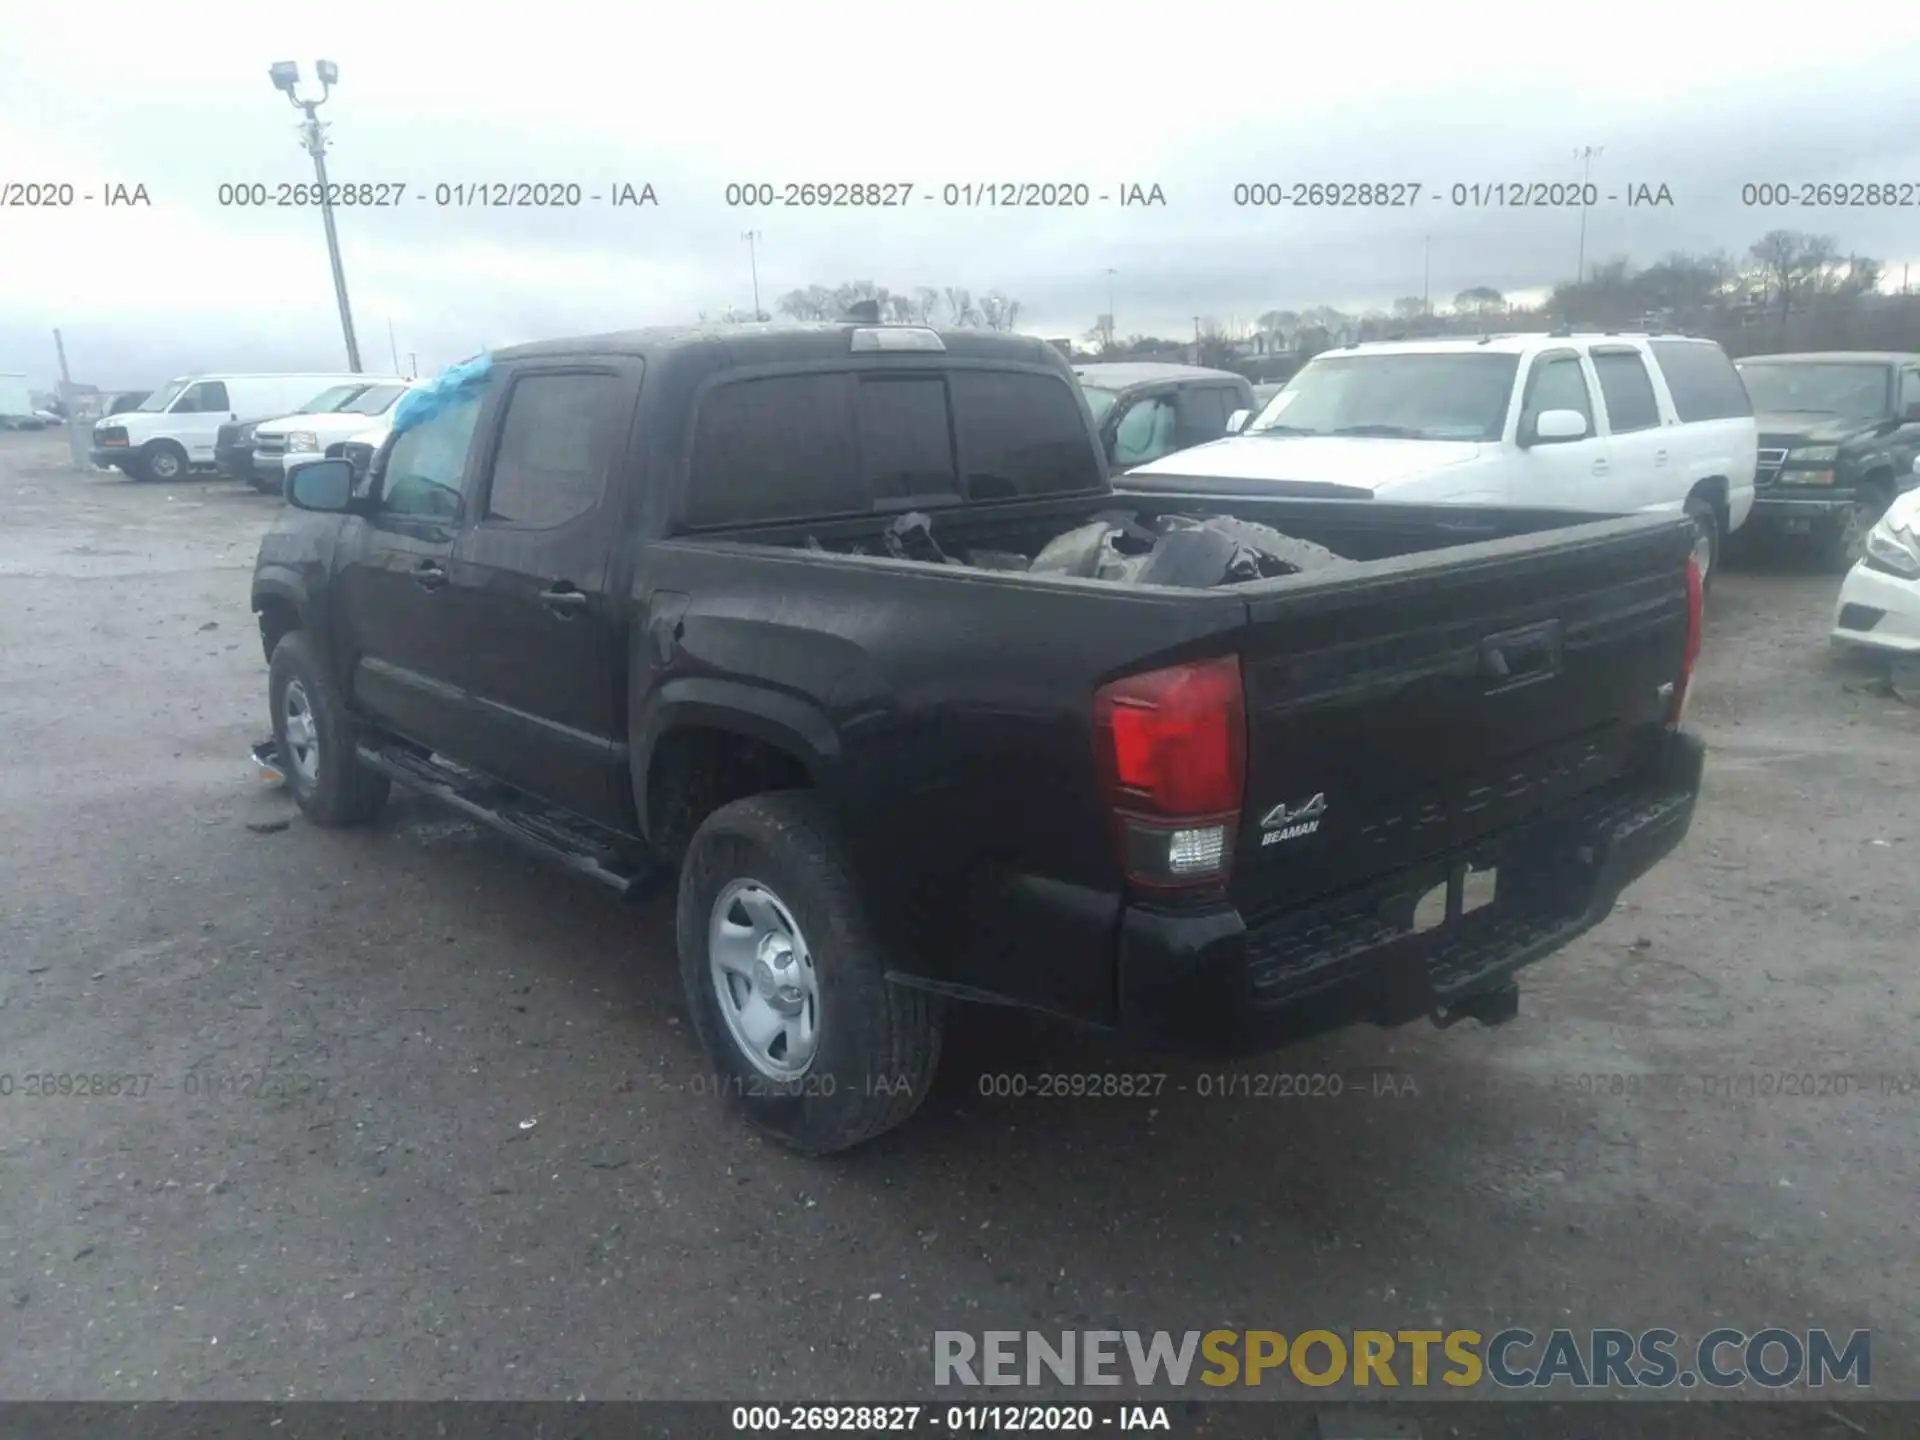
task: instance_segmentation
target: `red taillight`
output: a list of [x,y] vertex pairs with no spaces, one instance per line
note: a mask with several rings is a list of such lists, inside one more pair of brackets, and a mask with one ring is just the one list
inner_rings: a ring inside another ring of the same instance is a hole
[[1241,672],[1237,657],[1227,657],[1125,677],[1099,689],[1093,701],[1096,751],[1128,878],[1138,884],[1166,888],[1219,883],[1230,869],[1244,777],[1246,727]]
[[1689,555],[1687,566],[1687,624],[1682,673],[1676,685],[1668,716],[1668,725],[1677,726],[1683,721],[1692,675],[1700,653],[1702,640],[1704,593],[1701,573],[1697,560]]

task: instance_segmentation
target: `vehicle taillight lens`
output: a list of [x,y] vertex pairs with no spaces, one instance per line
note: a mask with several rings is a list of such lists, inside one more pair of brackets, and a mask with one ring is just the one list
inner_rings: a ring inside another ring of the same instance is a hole
[[1701,571],[1696,560],[1690,556],[1687,565],[1687,626],[1682,673],[1676,685],[1668,716],[1668,725],[1676,727],[1682,723],[1687,703],[1691,680],[1701,649],[1703,621],[1703,588]]
[[1152,671],[1115,681],[1096,691],[1094,708],[1096,754],[1116,830],[1122,864],[1130,882],[1159,889],[1218,884],[1230,871],[1244,780],[1246,723],[1242,676],[1237,656]]

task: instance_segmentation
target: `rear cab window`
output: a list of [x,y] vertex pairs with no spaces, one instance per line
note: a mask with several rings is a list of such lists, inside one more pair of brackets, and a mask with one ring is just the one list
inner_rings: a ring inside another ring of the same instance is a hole
[[1750,418],[1754,410],[1738,371],[1718,345],[1704,341],[1654,339],[1647,345],[1665,380],[1679,420],[1683,423]]
[[1103,476],[1075,391],[1064,377],[1032,371],[875,367],[722,381],[701,400],[695,419],[685,520],[694,527],[765,524],[986,500],[1009,499],[1098,488]]

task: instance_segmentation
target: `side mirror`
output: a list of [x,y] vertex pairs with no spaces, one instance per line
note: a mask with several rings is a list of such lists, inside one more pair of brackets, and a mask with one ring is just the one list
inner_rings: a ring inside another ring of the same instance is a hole
[[1228,418],[1226,424],[1226,433],[1230,435],[1240,433],[1251,418],[1253,411],[1242,408],[1234,411]]
[[1554,409],[1541,412],[1534,418],[1529,432],[1532,443],[1560,443],[1585,438],[1589,432],[1587,418],[1579,412],[1569,409]]
[[351,502],[353,483],[353,468],[347,461],[338,459],[322,459],[303,465],[292,471],[287,481],[286,498],[296,508],[323,513],[339,513],[347,511]]

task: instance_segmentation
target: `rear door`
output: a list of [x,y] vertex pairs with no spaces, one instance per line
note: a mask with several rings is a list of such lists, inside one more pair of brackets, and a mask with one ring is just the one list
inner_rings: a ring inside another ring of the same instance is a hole
[[[1515,448],[1512,458],[1507,503],[1527,508],[1556,508],[1621,513],[1613,485],[1608,443],[1600,431],[1600,415],[1588,366],[1578,350],[1568,347],[1539,352],[1521,379],[1521,401],[1514,426]],[[1584,418],[1588,429],[1583,437],[1567,440],[1533,439],[1533,428],[1541,414],[1554,410],[1573,410]]]
[[464,529],[452,557],[448,635],[458,648],[456,675],[471,707],[473,730],[459,758],[545,800],[602,823],[618,824],[627,809],[622,643],[626,615],[606,586],[616,539],[627,531],[622,489],[611,482],[614,456],[624,453],[640,384],[638,359],[516,367],[493,383],[505,387],[491,445],[477,470],[472,523]]
[[1691,486],[1687,476],[1685,437],[1665,425],[1652,378],[1640,351],[1629,345],[1593,345],[1589,353],[1601,395],[1611,474],[1606,481],[1606,492],[1618,496],[1620,511],[1663,508],[1679,511]]
[[458,648],[449,631],[448,585],[454,540],[465,508],[462,493],[483,399],[477,394],[463,397],[393,441],[382,464],[376,509],[354,527],[344,545],[346,558],[332,581],[343,633],[335,649],[344,655],[349,685],[358,706],[393,731],[436,750],[462,755],[470,728],[458,680]]

